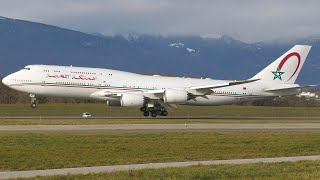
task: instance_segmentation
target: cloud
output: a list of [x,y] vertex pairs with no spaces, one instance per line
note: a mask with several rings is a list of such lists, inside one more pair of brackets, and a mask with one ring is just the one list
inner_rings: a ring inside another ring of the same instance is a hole
[[26,1],[22,0],[12,0],[8,1],[0,1],[0,9],[1,15],[14,18],[40,22],[59,26],[85,32],[100,32],[106,34],[128,33],[132,32],[136,33],[140,33],[168,35],[192,35],[213,36],[226,34],[245,41],[257,41],[266,40],[284,37],[301,37],[317,34],[320,27],[318,20],[320,16],[318,9],[320,2],[315,0],[305,1],[298,0],[284,1],[278,1],[274,0],[266,1],[242,0],[243,1],[229,0],[201,0],[197,1],[191,0],[92,0],[30,0]]

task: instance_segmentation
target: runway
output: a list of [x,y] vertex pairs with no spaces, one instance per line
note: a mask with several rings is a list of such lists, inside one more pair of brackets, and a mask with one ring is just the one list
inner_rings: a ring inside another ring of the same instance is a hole
[[162,119],[167,120],[171,119],[176,120],[183,120],[187,119],[194,120],[319,120],[320,122],[320,117],[230,117],[226,116],[222,117],[204,116],[175,116],[159,117],[155,118],[139,116],[100,116],[89,118],[83,118],[80,116],[0,116],[0,121],[2,120],[15,119],[27,120],[42,119],[53,119],[62,120],[60,119],[66,120],[71,119],[69,120],[80,119],[89,119],[87,120],[94,119],[116,120],[119,119],[125,120],[136,119],[143,119],[141,120],[150,119]]
[[122,165],[106,166],[85,167],[73,168],[55,169],[41,170],[19,171],[14,171],[0,172],[0,179],[31,178],[39,176],[67,175],[83,174],[108,172],[123,171],[135,170],[144,169],[154,169],[174,167],[182,167],[204,165],[211,165],[234,164],[238,164],[261,163],[267,163],[290,162],[294,162],[308,160],[320,160],[319,154],[314,156],[305,156],[283,157],[264,158],[242,159],[220,160],[199,161],[177,162],[154,163]]
[[235,123],[231,124],[119,124],[97,125],[4,125],[0,126],[0,132],[3,133],[101,133],[124,132],[247,132],[256,131],[261,132],[276,131],[280,132],[287,131],[316,132],[320,132],[320,123],[272,123],[242,124]]

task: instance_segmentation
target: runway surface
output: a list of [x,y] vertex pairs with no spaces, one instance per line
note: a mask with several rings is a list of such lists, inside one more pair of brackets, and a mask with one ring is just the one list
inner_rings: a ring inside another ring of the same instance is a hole
[[80,116],[0,116],[0,120],[17,119],[28,120],[28,119],[32,120],[37,119],[62,119],[66,120],[71,119],[69,120],[80,119],[103,119],[108,120],[115,119],[113,120],[122,119],[128,119],[126,120],[135,119],[163,119],[165,120],[170,119],[177,120],[181,119],[200,120],[319,120],[320,122],[320,117],[222,117],[202,116],[175,116],[159,117],[155,118],[139,116],[106,116],[87,118],[83,118]]
[[17,133],[90,133],[131,132],[232,132],[269,131],[291,131],[314,132],[320,132],[320,123],[273,123],[242,124],[244,123],[238,124],[232,123],[234,124],[119,124],[97,125],[0,125],[0,132],[4,133],[8,132]]
[[320,160],[320,155],[313,156],[306,156],[284,157],[264,158],[244,159],[222,160],[199,161],[179,162],[156,163],[138,164],[122,165],[106,166],[84,167],[74,168],[54,169],[42,170],[20,171],[14,171],[0,172],[0,179],[19,178],[31,178],[39,176],[65,175],[85,174],[94,173],[110,172],[135,170],[144,169],[155,169],[173,167],[183,167],[201,165],[211,165],[234,164],[238,164],[261,163],[265,163],[288,162],[293,162],[307,160]]

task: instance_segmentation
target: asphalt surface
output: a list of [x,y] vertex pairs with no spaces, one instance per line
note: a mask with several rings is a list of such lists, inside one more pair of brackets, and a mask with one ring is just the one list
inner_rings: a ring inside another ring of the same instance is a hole
[[307,156],[285,157],[264,158],[244,159],[222,160],[199,161],[179,162],[156,163],[138,164],[122,165],[106,166],[84,167],[74,168],[54,169],[42,170],[20,171],[14,171],[0,172],[0,179],[19,178],[31,178],[39,176],[65,175],[85,174],[94,173],[110,172],[135,170],[144,169],[154,169],[174,167],[183,167],[201,165],[211,165],[234,164],[238,164],[261,163],[266,163],[289,162],[293,162],[307,160],[320,160],[320,155],[316,155],[314,156]]
[[80,119],[103,119],[108,120],[115,119],[128,119],[126,120],[135,119],[170,119],[177,120],[181,119],[200,120],[319,120],[320,122],[320,117],[222,117],[202,116],[171,116],[163,117],[159,116],[156,118],[147,117],[139,116],[101,116],[89,118],[83,118],[80,116],[0,116],[0,121],[2,120],[15,119],[27,120],[42,119],[61,119],[66,120],[71,119],[69,120]]
[[257,132],[266,131],[291,131],[314,132],[320,132],[320,123],[284,123],[246,124],[240,123],[242,124],[231,123],[233,124],[119,124],[97,125],[0,125],[0,132],[5,133],[71,133],[92,133],[129,132],[242,132],[259,131]]

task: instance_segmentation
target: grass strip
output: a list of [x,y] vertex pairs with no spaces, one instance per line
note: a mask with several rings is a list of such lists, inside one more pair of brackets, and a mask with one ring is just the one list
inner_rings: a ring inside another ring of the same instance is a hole
[[314,155],[320,154],[320,133],[301,133],[289,132],[269,133],[264,133],[119,133],[97,134],[0,134],[0,170],[23,170],[76,167],[106,165],[129,164],[155,162],[162,162],[202,160],[228,159],[247,158],[270,157],[291,156]]
[[241,165],[220,165],[200,166],[196,166],[180,168],[172,168],[154,169],[138,170],[119,172],[82,175],[53,176],[33,178],[31,179],[41,180],[45,179],[54,180],[63,180],[94,179],[98,180],[107,179],[113,180],[120,179],[124,180],[141,179],[257,179],[255,180],[269,179],[320,179],[320,161],[300,161],[298,162],[270,163],[243,164]]

